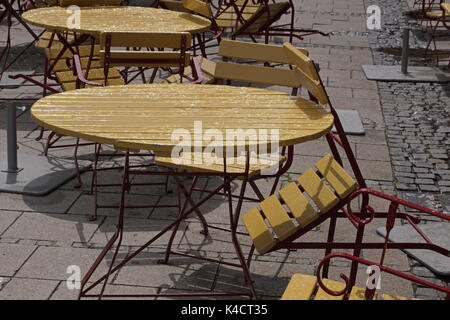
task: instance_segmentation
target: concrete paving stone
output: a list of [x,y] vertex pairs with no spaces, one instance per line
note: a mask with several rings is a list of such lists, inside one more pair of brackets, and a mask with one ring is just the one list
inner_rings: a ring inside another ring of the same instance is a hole
[[[275,295],[281,297],[291,277],[295,273],[314,274],[314,266],[310,265],[301,265],[289,263],[280,264],[275,269],[272,263],[265,262],[253,261],[250,267],[250,271],[251,275],[257,295],[265,295],[263,294]],[[248,290],[246,284],[243,273],[240,269],[227,266],[221,265],[219,269],[217,279],[215,285],[215,290],[220,291],[235,291]]]
[[153,251],[151,252],[142,252],[124,266],[121,269],[114,281],[114,284],[121,285],[128,285],[147,286],[155,288],[160,286],[163,290],[169,288],[199,291],[212,291],[214,280],[217,274],[218,264],[198,260],[190,258],[173,255],[170,258],[168,264],[159,264],[158,260],[164,258],[164,251]]
[[358,144],[356,144],[356,156],[359,161],[359,159],[368,160],[388,161],[390,160],[389,151],[387,147],[388,146],[380,145]]
[[4,235],[3,234],[8,228],[21,214],[21,212],[16,211],[0,210],[0,235]]
[[52,293],[56,288],[58,284],[58,281],[51,280],[37,279],[18,278],[16,277],[6,284],[6,285],[0,292],[0,300],[45,300],[49,298]]
[[[144,244],[166,227],[170,225],[173,221],[169,220],[141,219],[131,218],[125,218],[122,245],[127,246],[140,246]],[[107,217],[104,222],[100,225],[98,229],[89,240],[90,243],[101,244],[106,244],[112,237],[116,231],[117,218],[111,217]],[[152,244],[152,247],[166,247],[172,232],[168,232]],[[174,240],[174,248],[179,242],[184,230],[186,229],[186,222],[182,222]]]
[[2,235],[9,238],[17,238],[54,241],[84,241],[90,238],[98,227],[97,222],[89,222],[82,216],[63,214],[45,214],[37,212],[25,212],[20,218],[16,220],[12,226]]
[[[85,275],[102,250],[82,248],[45,247],[39,247],[20,269],[17,274],[17,277],[43,279],[67,281],[72,274],[67,272],[69,266],[79,266],[81,273],[81,278]],[[96,279],[104,274],[108,269],[112,256],[112,252],[110,251],[94,273],[92,279]],[[127,254],[119,251],[118,259],[123,258]]]
[[12,244],[0,243],[0,257],[2,262],[0,265],[0,276],[12,277],[29,257],[37,247],[33,246],[16,244]]
[[[94,214],[95,204],[95,200],[94,195],[82,194],[73,205],[67,213],[72,214],[90,216]],[[129,194],[125,196],[126,202],[126,206],[150,206],[155,205],[159,197],[155,196],[150,196]],[[98,205],[119,206],[120,202],[120,194],[114,193],[107,193],[103,192],[98,194]],[[144,218],[148,217],[152,209],[153,208],[125,208],[126,216]],[[117,216],[119,212],[119,208],[98,208],[98,216]]]
[[18,194],[0,193],[0,209],[43,212],[50,213],[63,213],[67,211],[73,203],[80,195],[80,191],[70,191],[56,190],[48,195],[37,197]]
[[358,164],[362,172],[363,177],[366,179],[379,180],[392,181],[393,179],[392,174],[392,170],[390,162],[385,161],[363,160],[358,160]]

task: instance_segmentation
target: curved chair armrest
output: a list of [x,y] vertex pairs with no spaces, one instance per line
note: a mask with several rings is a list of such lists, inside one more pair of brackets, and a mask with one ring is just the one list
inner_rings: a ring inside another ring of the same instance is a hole
[[[345,253],[341,252],[334,252],[324,257],[319,264],[317,270],[317,277],[319,286],[326,292],[331,295],[338,296],[343,294],[347,295],[350,294],[351,289],[349,278],[345,274],[341,273],[340,278],[344,280],[345,284],[345,288],[340,291],[336,291],[332,290],[325,285],[321,278],[322,270],[323,265],[327,263],[334,258],[342,258],[357,262],[365,265],[374,267],[375,266],[379,268],[380,272],[385,272],[416,283],[421,285],[427,287],[446,293],[447,299],[450,298],[450,288],[446,288],[425,280],[385,266],[376,263],[368,260]],[[373,298],[375,290],[370,288],[366,288],[365,297],[369,300]]]
[[72,61],[72,66],[73,74],[78,77],[77,78],[77,88],[79,88],[79,82],[83,83],[85,85],[99,86],[103,86],[103,84],[94,82],[88,80],[84,77],[80,59],[79,55],[74,55]]
[[[388,216],[389,214],[393,217],[390,218],[395,218],[395,215],[400,213],[397,212],[398,205],[402,205],[406,207],[420,211],[445,220],[450,221],[450,215],[445,214],[410,202],[387,194],[374,190],[367,188],[362,188],[355,191],[348,197],[347,202],[347,208],[346,213],[350,220],[354,223],[358,223],[367,224],[373,219],[375,212],[368,204],[365,209],[369,212],[370,216],[368,219],[364,220],[361,219],[354,214],[351,208],[351,201],[356,197],[360,195],[370,195],[387,200],[391,202],[389,209]],[[405,214],[401,214],[402,217],[407,217],[405,218],[410,219],[416,223],[420,223],[420,218]]]

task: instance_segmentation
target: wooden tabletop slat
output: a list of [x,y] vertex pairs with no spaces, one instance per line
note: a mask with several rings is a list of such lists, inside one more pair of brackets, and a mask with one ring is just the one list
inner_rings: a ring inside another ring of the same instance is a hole
[[237,140],[246,146],[253,144],[250,140],[267,131],[267,144],[278,135],[280,145],[290,145],[315,139],[329,132],[333,124],[333,117],[327,109],[302,98],[293,98],[286,93],[255,88],[250,88],[214,85],[174,84],[148,84],[89,88],[51,95],[41,99],[34,104],[31,110],[33,119],[41,125],[58,133],[101,143],[113,144],[119,148],[142,149],[152,149],[157,148],[170,150],[180,142],[172,137],[180,130],[190,133],[194,143],[195,127],[201,124],[202,134],[211,129],[218,131],[226,139],[227,130],[242,130],[244,135]]

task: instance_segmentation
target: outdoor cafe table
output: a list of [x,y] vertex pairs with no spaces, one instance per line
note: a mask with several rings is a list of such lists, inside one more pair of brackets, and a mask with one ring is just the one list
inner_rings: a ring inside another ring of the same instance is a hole
[[[79,26],[76,25],[75,15],[74,11],[69,11],[64,7],[56,6],[52,7],[33,9],[23,13],[22,19],[29,23],[46,29],[50,31],[61,32],[71,31],[98,37],[101,32],[168,32],[189,32],[193,34],[202,32],[208,30],[211,23],[208,19],[192,14],[148,7],[127,6],[109,7],[80,7],[79,18]],[[74,19],[70,19],[72,14]]]
[[[55,132],[99,143],[110,144],[121,150],[135,151],[142,150],[152,150],[158,158],[159,154],[167,155],[180,141],[173,138],[173,133],[181,129],[195,137],[195,122],[200,122],[203,133],[210,129],[225,133],[227,129],[255,130],[268,129],[278,130],[277,141],[280,146],[287,146],[289,150],[286,162],[290,165],[293,155],[293,148],[295,144],[317,139],[330,131],[333,125],[333,117],[327,109],[308,100],[298,97],[292,97],[286,93],[258,88],[217,85],[177,84],[140,84],[89,88],[54,94],[38,100],[31,108],[32,118],[40,125]],[[109,276],[164,233],[176,227],[178,223],[206,201],[213,196],[210,193],[187,211],[180,210],[178,220],[172,223],[125,260],[113,267],[114,259],[111,263],[109,272],[88,288],[83,289],[95,269],[123,231],[123,198],[119,216],[116,237],[112,238],[82,281],[81,296],[92,296],[85,293],[104,280],[103,288],[100,296],[110,296],[102,294]],[[230,229],[239,264],[228,264],[242,268],[250,290],[244,293],[225,293],[211,292],[200,295],[245,295],[256,298],[256,294],[236,234],[240,207],[234,214],[230,211]],[[240,198],[245,190],[245,182],[241,186]],[[237,144],[225,140],[222,145],[227,148],[227,143]],[[183,184],[174,176],[179,187]],[[228,185],[236,177],[228,178]],[[183,188],[185,196],[190,196]],[[194,174],[187,172],[182,172],[186,175]]]

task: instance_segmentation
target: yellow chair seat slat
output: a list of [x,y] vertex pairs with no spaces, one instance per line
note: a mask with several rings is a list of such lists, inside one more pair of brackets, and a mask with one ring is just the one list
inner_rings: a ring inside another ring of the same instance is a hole
[[[57,79],[61,82],[71,82],[75,81],[77,77],[72,74],[74,73],[71,70],[67,71],[62,71],[56,72]],[[91,68],[89,71],[87,80],[93,80],[91,81],[100,80],[104,80],[104,72],[103,68],[93,69]],[[118,70],[110,67],[109,71],[108,80],[114,78],[121,78],[121,76]]]
[[256,249],[260,254],[264,254],[276,244],[276,242],[272,235],[272,233],[269,229],[264,220],[261,214],[257,208],[253,207],[242,216],[242,219],[253,242]]
[[[316,294],[314,298],[314,300],[343,300],[344,296],[342,295],[338,296],[334,296],[329,294],[326,292],[319,286]],[[322,281],[327,288],[334,291],[340,291],[344,289],[345,287],[345,283],[328,279],[322,279]]]
[[[53,70],[56,72],[61,71],[67,71],[69,70],[67,66],[65,58],[61,60],[58,60],[54,66]],[[92,69],[98,69],[103,67],[100,64],[98,59],[94,58],[91,62],[90,67]],[[79,59],[83,70],[85,70],[87,67],[89,59],[89,57],[83,57]],[[72,64],[72,61],[70,61],[70,64]]]
[[[70,82],[66,82],[62,83],[62,87],[64,91],[75,90],[76,88],[76,82],[74,81]],[[121,78],[111,78],[113,79],[108,79],[108,85],[122,85],[124,84],[124,80]],[[96,87],[91,85],[86,85],[87,88],[92,87]],[[95,81],[95,82],[102,83],[102,82],[100,79],[99,81]]]
[[316,163],[315,164],[316,167],[322,175],[336,192],[341,199],[346,197],[357,188],[357,184],[351,177],[337,162],[332,156],[328,154]]
[[239,23],[237,28],[233,32],[230,36],[238,35],[245,27],[245,32],[260,32],[264,29],[267,24],[271,25],[274,22],[279,19],[282,14],[287,11],[291,4],[287,1],[283,2],[273,3],[268,4],[269,9],[270,13],[270,21],[267,21],[267,16],[266,11],[254,20],[253,17],[258,15],[260,11],[265,10],[264,7],[266,6],[259,6],[256,11],[254,11],[252,15],[248,15],[243,17],[249,22],[243,24]]
[[443,16],[443,12],[441,11],[428,11],[430,12],[426,12],[426,16],[433,19],[442,18]]
[[294,274],[291,278],[280,300],[310,300],[315,291],[317,283],[317,278],[316,276],[301,274]]
[[304,227],[308,225],[319,217],[319,216],[312,206],[294,182],[292,182],[283,188],[279,192],[280,196],[286,204],[293,215],[296,219],[300,226],[300,227]]
[[450,16],[450,2],[444,2],[440,4],[442,9],[446,11],[445,12],[446,16]]
[[[349,296],[349,300],[366,300],[365,295],[365,293],[366,289],[354,286],[351,291]],[[376,291],[373,298],[373,300],[376,300],[378,295],[378,294]]]
[[261,208],[269,223],[280,240],[284,240],[294,233],[296,231],[296,227],[287,213],[275,195],[271,195],[259,204]]
[[[47,48],[45,49],[47,58],[51,61],[52,60],[53,60],[57,57],[60,52],[61,48],[57,47],[53,47],[51,48]],[[91,46],[89,45],[81,45],[83,46],[78,46],[78,49],[77,54],[81,57],[89,57],[91,52]],[[99,45],[94,45],[93,57],[98,57],[100,49]],[[65,50],[65,51],[61,57],[62,58],[72,57],[73,55],[71,51],[69,50]]]
[[311,168],[310,168],[301,175],[297,180],[301,186],[318,207],[322,213],[325,213],[340,201],[335,195],[328,187]]
[[406,297],[398,296],[387,294],[382,294],[381,297],[382,300],[409,300]]

